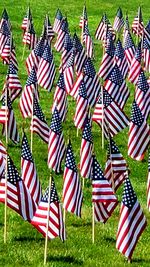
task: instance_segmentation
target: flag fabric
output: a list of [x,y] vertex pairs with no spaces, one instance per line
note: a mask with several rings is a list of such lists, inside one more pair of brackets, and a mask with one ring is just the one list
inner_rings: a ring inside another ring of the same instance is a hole
[[146,219],[140,206],[140,204],[137,199],[137,197],[134,191],[130,181],[128,177],[127,177],[124,183],[124,189],[121,206],[120,212],[120,216],[117,234],[116,248],[124,255],[129,259],[131,260],[134,249],[137,243],[139,238],[144,230],[147,224]]
[[129,81],[133,83],[135,85],[137,84],[138,78],[140,73],[142,69],[141,64],[142,53],[141,48],[141,42],[140,42],[135,52],[133,59],[132,59],[129,73],[128,77]]
[[6,149],[1,141],[0,142],[0,179],[4,176],[4,172],[6,164],[6,156],[7,154]]
[[[64,223],[62,217],[62,212],[61,207],[57,193],[54,181],[53,177],[52,180],[50,188],[48,187],[41,198],[40,202],[36,211],[33,218],[32,217],[31,223],[45,238],[47,233],[49,239],[53,239],[58,236],[59,236],[62,241],[66,240],[65,228]],[[48,208],[49,202],[49,189],[50,191],[50,205]],[[48,234],[47,231],[47,223],[48,225]],[[49,210],[49,215],[48,213]]]
[[68,23],[67,18],[63,18],[61,22],[60,28],[58,34],[56,41],[54,45],[55,48],[57,52],[62,52],[63,50],[64,42],[66,33],[68,33]]
[[43,54],[45,46],[45,42],[44,38],[41,38],[38,42],[35,47],[31,52],[29,56],[27,57],[26,62],[26,67],[28,72],[28,76],[32,70],[33,66],[34,67],[36,72],[37,72],[39,64],[39,62]]
[[11,25],[8,13],[6,9],[4,7],[4,9],[1,16],[0,25],[0,31],[4,22],[4,20],[7,24],[10,30],[11,30]]
[[102,125],[102,121],[104,124],[104,131],[106,138],[108,134],[107,131],[107,125],[109,125],[109,128],[111,137],[115,136],[117,134],[129,125],[129,120],[126,115],[120,108],[117,104],[112,98],[108,92],[104,89],[103,90],[103,102],[102,99],[102,95],[100,95],[98,100],[95,106],[95,108],[92,119],[94,121],[99,125]]
[[6,93],[5,92],[5,90],[8,90],[9,92],[9,96],[12,103],[20,94],[22,90],[22,88],[19,77],[18,76],[17,71],[13,63],[10,61],[9,65],[6,79],[4,87],[4,90],[2,94]]
[[149,152],[148,165],[148,171],[147,186],[147,207],[150,212],[150,154]]
[[64,74],[62,73],[60,73],[60,76],[59,76],[55,91],[54,96],[52,111],[52,113],[54,112],[55,108],[56,107],[57,107],[60,117],[60,118],[62,122],[65,121],[68,110],[67,94],[66,92],[64,80]]
[[74,76],[74,72],[75,56],[75,51],[73,48],[72,51],[66,65],[66,67],[64,71],[64,81],[67,94],[70,94],[71,91],[73,86]]
[[78,96],[80,86],[83,81],[84,83],[84,75],[82,71],[76,78],[75,82],[74,83],[71,91],[70,94],[76,101]]
[[2,106],[7,109],[8,114],[8,118],[7,122],[5,120],[5,123],[3,123],[2,133],[5,137],[6,133],[6,123],[7,123],[7,134],[8,138],[9,138],[15,143],[19,143],[20,138],[19,137],[19,133],[17,127],[17,125],[15,117],[11,103],[10,99],[7,93],[7,101],[5,96],[4,95],[2,102]]
[[86,88],[88,100],[90,107],[94,107],[96,103],[97,98],[100,92],[100,85],[99,78],[95,70],[92,60],[89,57],[85,63],[84,68],[83,66],[84,81]]
[[42,56],[40,60],[37,74],[38,84],[45,89],[49,91],[51,91],[55,77],[56,72],[53,57],[51,50],[51,49],[48,43],[46,45]]
[[112,38],[112,34],[109,39],[107,41],[106,50],[101,62],[100,67],[98,72],[98,76],[103,79],[106,80],[113,67],[114,63],[114,55],[115,49],[114,44]]
[[126,17],[124,22],[123,35],[123,46],[125,43],[126,37],[128,33],[129,31],[130,33],[130,28],[128,16],[126,13]]
[[124,50],[126,58],[126,59],[128,63],[129,68],[131,67],[131,63],[135,53],[135,46],[131,35],[130,32],[128,32],[125,38],[124,43]]
[[61,121],[57,107],[55,107],[55,109],[52,115],[52,117],[50,127],[49,135],[48,152],[48,167],[55,171],[56,173],[60,173],[61,171],[61,163],[64,157],[65,151],[65,143],[62,130]]
[[149,44],[146,37],[143,37],[143,48],[142,46],[143,50],[143,56],[144,70],[149,72],[150,74],[150,42]]
[[77,35],[76,36],[76,32],[74,35],[73,42],[75,49],[76,53],[75,54],[75,65],[77,76],[79,76],[81,74],[83,67],[84,66],[87,59],[87,54],[86,56],[85,50],[82,45]]
[[0,34],[0,56],[5,46],[7,41],[8,41],[8,38],[10,38],[10,30],[6,21],[4,19],[4,21],[1,27]]
[[90,118],[89,120],[87,116],[87,120],[85,124],[83,129],[82,136],[80,152],[80,172],[82,177],[90,179],[92,174],[92,165],[93,157],[92,159],[93,151],[93,139],[91,131],[91,127],[92,129]]
[[146,120],[147,120],[150,112],[150,87],[147,80],[143,70],[142,70],[139,76],[135,92],[135,100],[143,115],[145,119]]
[[117,199],[110,184],[104,175],[100,166],[95,156],[93,156],[92,173],[92,202],[100,202],[104,203],[117,202]]
[[106,89],[113,99],[118,105],[121,109],[123,109],[128,98],[130,94],[130,92],[122,75],[117,64],[113,67],[113,68],[107,79],[104,84],[104,88]]
[[19,174],[17,169],[14,164],[11,158],[8,155],[8,163],[7,180],[3,177],[0,181],[0,202],[5,203],[6,192],[6,181],[7,183],[7,206],[14,210],[23,217],[24,220],[26,220],[30,221],[33,217],[34,212],[36,207],[34,202],[30,194],[28,189],[25,185]]
[[101,40],[104,41],[105,39],[106,34],[107,22],[107,18],[106,14],[104,14],[101,19],[95,33],[95,37],[97,40]]
[[134,100],[132,107],[131,118],[129,127],[129,131],[128,136],[129,136],[128,141],[128,155],[132,158],[136,160],[143,160],[144,156],[145,153],[148,147],[149,143],[150,134],[150,130],[145,118],[144,117],[139,107],[135,101]]
[[[2,60],[3,58],[3,64],[5,64],[9,65],[10,64],[10,60],[14,66],[17,72],[18,70],[18,64],[16,56],[15,48],[13,40],[13,37],[11,42],[10,41],[10,36],[7,40],[5,45],[3,49],[1,55]],[[10,43],[12,42],[12,44]]]
[[41,198],[41,192],[42,192],[40,183],[39,179],[37,175],[36,169],[30,149],[27,138],[25,133],[24,133],[22,141],[21,152],[21,172],[22,176],[21,177],[25,185],[28,189],[31,196],[37,208],[38,205]]
[[51,42],[48,44],[50,44],[55,36],[55,34],[52,26],[50,22],[49,16],[47,14],[44,21],[44,27],[43,25],[44,29],[43,34],[45,34],[46,39],[47,39]]
[[30,20],[27,28],[26,29],[25,33],[24,31],[23,39],[23,43],[24,45],[28,45],[30,50],[34,49],[38,41],[38,39],[35,32],[32,20]]
[[69,58],[72,51],[73,46],[73,42],[71,37],[69,33],[66,33],[64,40],[63,50],[61,56],[61,63],[59,68],[59,72],[61,73],[64,72],[65,68],[66,68],[67,62]]
[[48,143],[49,139],[49,128],[47,123],[45,119],[45,117],[39,104],[36,98],[37,97],[34,97],[33,110],[33,116],[31,121],[30,130],[32,132],[38,134],[43,141],[47,143]]
[[[0,123],[5,124],[6,124],[6,123],[8,120],[8,113],[9,113],[7,105],[6,105],[3,103],[2,107],[0,109]],[[4,97],[4,95],[2,99],[3,101]]]
[[83,198],[83,192],[82,194],[81,184],[77,170],[77,169],[73,152],[70,140],[69,143],[67,147],[66,152],[65,166],[63,178],[64,181],[63,186],[63,206],[65,210],[75,214],[77,216],[81,217],[81,210]]
[[27,11],[25,16],[24,17],[22,22],[21,29],[25,32],[29,24],[32,19],[32,17],[30,7],[29,7]]
[[26,82],[26,84],[22,93],[20,100],[20,108],[23,118],[31,117],[32,113],[33,99],[33,95],[34,93],[35,97],[38,97],[37,84],[37,78],[36,73],[34,67],[30,73]]
[[150,20],[149,20],[145,28],[144,29],[144,37],[146,38],[149,45],[150,47]]
[[87,14],[86,7],[84,4],[82,16],[80,17],[79,26],[83,31],[84,27],[84,26],[88,24],[88,19]]
[[104,176],[105,176],[111,185],[114,189],[115,192],[126,178],[127,176],[127,165],[126,161],[123,157],[115,143],[109,134],[108,142],[107,159],[105,166]]
[[135,17],[133,21],[132,25],[131,29],[132,27],[132,32],[136,35],[142,37],[144,29],[144,26],[142,16],[142,12],[141,7],[139,7],[137,16]]
[[121,72],[122,75],[124,79],[126,78],[129,70],[128,63],[126,59],[125,53],[123,48],[122,45],[121,40],[120,42],[119,38],[116,44],[115,54],[114,57],[115,63],[116,63],[118,67]]
[[92,58],[94,57],[93,46],[94,48],[93,43],[88,27],[89,26],[85,24],[84,26],[83,37],[83,42],[85,45],[86,49],[86,53],[88,57]]
[[63,18],[63,16],[60,10],[61,9],[57,9],[57,12],[56,13],[54,22],[53,27],[53,31],[56,33],[58,33],[60,29],[62,20]]
[[85,83],[82,81],[80,85],[77,99],[76,108],[74,119],[74,123],[76,128],[82,129],[84,126],[87,118],[88,112],[89,107],[88,102],[87,96]]
[[113,28],[116,32],[120,32],[120,31],[124,25],[124,21],[122,11],[120,7],[119,7],[117,11],[117,12],[114,22]]

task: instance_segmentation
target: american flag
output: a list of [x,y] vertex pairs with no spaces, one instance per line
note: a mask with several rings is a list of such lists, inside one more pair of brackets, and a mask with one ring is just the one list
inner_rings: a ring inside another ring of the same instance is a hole
[[99,78],[96,72],[93,64],[91,59],[89,58],[88,58],[83,68],[84,77],[84,81],[86,88],[88,100],[90,106],[93,107],[95,106],[97,98],[99,94],[100,90],[100,85]]
[[141,111],[145,119],[146,121],[148,117],[150,112],[150,87],[148,83],[145,75],[143,70],[142,70],[139,76],[136,89],[135,92],[135,100]]
[[52,117],[50,127],[49,135],[48,152],[48,167],[55,171],[56,173],[60,173],[61,171],[61,163],[64,157],[65,151],[65,143],[62,130],[61,121],[57,107],[55,107],[55,109],[52,115]]
[[6,85],[5,85],[9,91],[9,95],[11,102],[15,100],[20,94],[22,90],[22,87],[18,76],[17,71],[13,63],[10,61],[8,70],[6,80]]
[[4,174],[5,167],[6,163],[6,153],[7,155],[6,149],[1,141],[0,142],[0,179]]
[[71,37],[69,33],[66,33],[65,37],[64,42],[63,50],[61,56],[61,63],[59,69],[60,72],[63,72],[65,70],[67,63],[68,60],[72,51],[73,46],[73,42]]
[[37,78],[36,73],[34,67],[33,67],[28,78],[26,82],[26,84],[22,93],[20,100],[20,108],[23,118],[25,118],[30,117],[32,113],[33,99],[33,95],[34,93],[36,97],[38,96],[37,85]]
[[[2,106],[0,109],[0,123],[5,124],[6,124],[6,121],[8,121],[9,111],[7,105],[6,106],[4,102]],[[5,98],[5,94],[2,98],[2,102]],[[8,95],[8,91],[7,89],[7,93]]]
[[82,16],[80,17],[79,26],[81,29],[84,29],[84,26],[88,24],[88,19],[87,14],[86,7],[84,4]]
[[81,82],[82,84],[84,77],[84,75],[82,71],[76,78],[75,82],[74,83],[71,91],[70,94],[76,101],[77,99],[79,90]]
[[49,40],[50,40],[50,44],[55,36],[55,34],[52,26],[50,22],[49,16],[47,14],[44,21],[44,26],[43,27],[44,29],[43,34],[45,34],[45,38]]
[[100,21],[95,33],[95,37],[97,40],[101,40],[103,41],[105,40],[106,32],[107,25],[108,21],[106,14],[104,14],[101,19],[101,21]]
[[8,39],[9,37],[10,39],[10,30],[6,21],[4,21],[1,28],[0,33],[0,56],[5,46]]
[[126,59],[128,63],[129,68],[131,67],[131,63],[135,53],[135,46],[131,35],[130,32],[128,32],[125,38],[124,43],[124,50],[126,58]]
[[121,206],[120,212],[120,216],[117,235],[116,248],[124,255],[129,259],[131,260],[132,255],[135,247],[140,236],[144,230],[147,224],[146,219],[141,208],[136,195],[134,191],[130,181],[128,177],[127,177],[124,184],[124,189]]
[[67,94],[70,94],[71,91],[73,86],[74,76],[74,72],[75,56],[75,49],[73,48],[69,58],[67,62],[66,67],[64,71],[64,81]]
[[125,40],[127,35],[130,30],[129,19],[128,18],[128,14],[126,14],[126,17],[124,22],[123,35],[123,46],[125,44]]
[[136,160],[143,160],[144,156],[149,144],[150,130],[148,125],[140,109],[135,101],[133,103],[131,115],[131,119],[129,127],[129,131],[128,136],[129,134],[128,145],[128,155],[132,158]]
[[24,133],[22,141],[21,152],[21,177],[25,185],[28,189],[31,196],[36,206],[37,207],[41,198],[41,193],[42,191],[39,179],[37,175],[36,169],[30,149],[27,138],[25,133]]
[[45,89],[49,91],[51,91],[55,77],[56,72],[55,67],[54,61],[53,59],[53,55],[51,51],[51,49],[48,43],[46,45],[42,56],[40,60],[37,74],[38,84]]
[[45,119],[45,117],[39,104],[36,98],[37,97],[34,97],[33,110],[33,116],[31,122],[30,128],[31,132],[38,134],[44,142],[48,143],[49,137],[49,128]]
[[65,88],[64,79],[64,75],[65,74],[61,73],[58,80],[56,87],[55,93],[54,95],[54,99],[53,104],[52,111],[53,113],[56,106],[57,108],[62,122],[65,121],[68,110],[67,94]]
[[25,32],[27,28],[29,23],[30,23],[31,20],[32,22],[32,17],[30,7],[28,7],[28,9],[24,18],[23,19],[21,27],[21,29]]
[[109,182],[104,175],[100,166],[95,156],[93,154],[92,172],[92,202],[100,202],[104,203],[117,202],[117,199]]
[[146,37],[143,37],[143,48],[142,46],[143,50],[143,56],[144,70],[149,72],[150,74],[150,43],[148,43],[148,41]]
[[28,73],[29,75],[30,73],[31,72],[33,67],[34,67],[36,72],[37,72],[39,64],[39,62],[43,54],[45,46],[45,42],[44,38],[41,38],[37,44],[35,48],[35,49],[32,50],[30,54],[27,58],[26,61],[26,65]]
[[[43,195],[36,211],[33,218],[32,217],[31,224],[45,237],[46,237],[47,231],[47,222],[48,224],[48,237],[49,239],[53,239],[58,236],[59,236],[62,241],[66,240],[65,228],[62,216],[62,212],[61,207],[57,193],[53,177],[52,180],[50,188],[48,187]],[[50,191],[50,207],[48,207],[49,199],[49,189]],[[49,210],[49,215],[48,213]]]
[[150,212],[150,153],[149,151],[148,165],[148,171],[147,186],[147,207]]
[[7,22],[9,28],[11,31],[11,25],[8,14],[7,10],[4,8],[4,9],[1,16],[0,25],[0,31],[4,21]]
[[23,44],[28,45],[29,47],[29,49],[33,50],[35,47],[38,41],[38,39],[35,32],[34,28],[33,23],[31,20],[23,36]]
[[109,124],[110,135],[113,137],[113,136],[117,134],[129,125],[129,120],[126,115],[120,108],[105,89],[103,89],[103,106],[102,103],[102,99],[101,94],[96,104],[92,119],[94,121],[100,125],[102,124],[102,117],[103,115],[104,131],[105,135],[107,136],[107,125]]
[[82,136],[80,152],[80,170],[81,176],[85,178],[89,178],[90,180],[92,173],[92,165],[93,157],[92,159],[93,149],[93,139],[91,131],[91,127],[92,128],[90,119],[87,119],[86,123],[85,124],[83,129]]
[[94,48],[93,42],[88,28],[88,25],[85,24],[84,26],[83,37],[83,42],[85,45],[86,49],[86,53],[88,57],[93,58],[94,56],[93,48]]
[[99,77],[104,79],[105,80],[106,80],[113,67],[114,63],[114,54],[115,50],[114,43],[112,39],[112,34],[109,39],[107,41],[106,50],[101,62],[99,72],[98,70],[98,75]]
[[[7,101],[5,96],[4,95],[2,102],[2,106],[6,108],[8,112],[7,129],[7,134],[8,138],[9,138],[15,143],[19,143],[19,133],[17,127],[16,121],[12,107],[10,99],[8,95],[7,96]],[[5,137],[6,133],[6,123],[7,122],[3,123],[2,133]]]
[[77,170],[77,169],[73,152],[70,140],[66,151],[66,153],[65,166],[63,178],[64,182],[63,187],[63,206],[65,210],[75,214],[76,216],[80,216],[81,218],[81,210],[83,198],[83,192],[82,194],[81,184]]
[[142,18],[142,14],[141,7],[139,7],[137,16],[135,17],[133,21],[132,25],[131,29],[132,27],[132,32],[136,35],[142,37],[144,29],[143,19]]
[[33,217],[36,207],[34,202],[30,194],[28,189],[25,185],[19,174],[17,169],[14,164],[11,158],[8,155],[8,163],[7,180],[4,178],[1,179],[0,184],[0,202],[6,203],[5,202],[6,193],[5,195],[6,187],[6,181],[7,183],[7,206],[14,210],[23,217],[24,220],[26,220],[30,221]]
[[126,59],[125,53],[124,51],[124,47],[123,49],[122,44],[120,40],[118,38],[118,40],[116,44],[115,54],[114,59],[117,65],[121,72],[124,79],[125,79],[127,75],[129,70],[128,63]]
[[122,11],[120,7],[119,7],[117,11],[117,12],[114,22],[113,28],[116,32],[120,32],[120,31],[124,25],[124,21]]
[[150,20],[149,20],[145,28],[144,29],[144,37],[146,38],[149,45],[150,47]]
[[135,85],[137,84],[138,78],[142,68],[141,65],[142,52],[141,49],[141,42],[140,42],[137,48],[133,58],[131,62],[131,63],[130,69],[128,77],[129,81],[133,83]]
[[126,84],[125,80],[124,80],[122,75],[117,64],[113,67],[113,68],[107,79],[104,84],[104,87],[108,92],[121,109],[123,109],[128,98],[130,94],[129,90]]
[[88,112],[89,107],[88,102],[87,96],[85,83],[82,81],[80,85],[78,94],[76,106],[76,110],[74,118],[74,122],[76,127],[80,129],[83,128],[87,118]]
[[[10,36],[7,40],[7,41],[1,54],[1,58],[3,59],[3,64],[8,64],[9,66],[10,61],[12,62],[16,70],[18,71],[18,65],[16,55],[15,48],[13,40],[13,37],[11,42],[10,38]],[[11,43],[12,41],[12,45]]]
[[108,150],[107,155],[107,160],[106,162],[104,174],[107,179],[111,185],[113,187],[115,192],[125,179],[127,175],[127,165],[126,161],[123,157],[115,143],[113,139],[109,136]]
[[76,50],[75,57],[75,63],[76,71],[77,75],[80,75],[82,71],[83,67],[84,66],[87,59],[87,54],[86,56],[85,50],[82,45],[77,35],[76,34],[75,32],[73,39],[73,42]]
[[68,23],[67,18],[63,18],[61,22],[61,24],[58,34],[56,42],[55,42],[54,46],[56,50],[56,51],[61,52],[63,52],[63,49],[65,37],[66,33],[68,33]]
[[57,33],[59,32],[61,25],[61,21],[62,23],[63,16],[59,8],[56,13],[54,22],[53,27],[54,32]]

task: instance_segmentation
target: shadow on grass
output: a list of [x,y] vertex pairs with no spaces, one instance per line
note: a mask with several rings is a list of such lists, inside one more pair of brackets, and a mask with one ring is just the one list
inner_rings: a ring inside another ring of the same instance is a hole
[[105,240],[113,244],[117,243],[116,242],[116,240],[114,238],[110,237],[106,237]]
[[79,228],[77,227],[80,227],[91,226],[91,222],[84,222],[78,223],[75,222],[71,223],[71,226]]
[[51,261],[63,262],[65,263],[69,263],[72,264],[70,263],[82,265],[83,263],[83,261],[82,260],[78,260],[73,257],[74,256],[50,256],[46,259],[50,262]]
[[149,267],[150,265],[150,259],[134,259],[133,258],[132,263],[140,263],[138,264],[143,263],[149,263]]
[[36,238],[29,236],[24,236],[20,237],[14,237],[14,241],[23,242],[37,241],[41,241],[44,239],[42,238]]

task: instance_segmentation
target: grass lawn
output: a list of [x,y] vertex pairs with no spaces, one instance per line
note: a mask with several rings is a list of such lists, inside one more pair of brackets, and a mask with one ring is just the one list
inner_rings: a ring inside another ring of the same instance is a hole
[[[129,266],[127,262],[121,254],[116,250],[115,246],[118,223],[120,203],[111,217],[105,225],[97,223],[95,227],[95,244],[92,244],[91,233],[92,235],[91,187],[90,182],[86,180],[84,191],[84,200],[82,212],[82,219],[77,218],[67,212],[66,220],[67,241],[63,244],[58,238],[48,242],[48,259],[47,266],[55,267],[82,266],[88,267],[101,266],[110,266],[114,267],[119,266]],[[27,222],[23,221],[21,217],[9,209],[7,217],[8,226],[7,231],[7,245],[3,244],[4,220],[4,205],[0,203],[0,266],[34,266],[38,267],[43,266],[44,245],[45,239]],[[146,206],[146,196],[147,166],[148,154],[146,154],[144,162],[137,162],[131,159],[127,155],[128,128],[114,138],[121,151],[128,163],[131,171],[130,177],[131,181],[148,221],[148,225],[141,237],[133,255],[133,259],[132,266],[150,266],[150,229],[149,224],[150,220],[150,216]],[[78,0],[55,1],[47,1],[31,0],[30,5],[32,12],[35,29],[39,37],[41,32],[45,14],[49,13],[51,23],[53,23],[56,10],[59,6],[63,14],[67,16],[71,33],[73,34],[75,30],[80,34],[80,30],[78,26],[84,2]],[[89,20],[89,30],[94,38],[95,30],[104,11],[106,12],[112,24],[117,10],[120,5],[124,14],[128,10],[130,25],[137,12],[138,4],[141,4],[143,12],[144,24],[149,18],[150,8],[148,0],[138,1],[110,1],[87,0],[86,3]],[[23,87],[27,78],[27,73],[25,67],[25,61],[21,59],[23,50],[21,24],[27,9],[28,1],[8,0],[4,0],[0,2],[0,13],[2,13],[4,7],[7,9],[12,25],[13,34],[16,46],[16,50],[19,67],[19,76]],[[47,147],[38,136],[34,135],[33,153],[39,177],[44,191],[47,186],[50,172],[47,166]],[[79,163],[79,155],[81,139],[81,132],[79,132],[79,138],[76,137],[76,129],[73,122],[73,118],[75,111],[75,103],[69,96],[69,109],[66,122],[63,125],[64,135],[67,143],[69,131],[71,134],[71,139],[77,163]],[[105,150],[101,149],[101,130],[97,125],[93,124],[93,131],[95,152],[100,164],[104,167],[106,159],[107,141],[105,144]],[[58,71],[54,86],[51,94],[41,88],[40,91],[40,103],[49,125],[51,114],[50,109],[52,105],[54,91],[58,75]],[[8,151],[20,171],[20,158],[21,146],[13,144],[9,141]],[[98,71],[102,53],[102,48],[98,41],[94,39],[95,56],[95,66]],[[19,101],[16,100],[13,106],[21,136],[21,130],[23,122],[18,106]],[[61,201],[62,193],[62,175],[54,175],[55,181],[60,199]],[[126,113],[130,116],[131,105],[133,100],[134,91],[134,87],[129,84],[131,94],[125,108]],[[0,62],[0,89],[2,89],[5,78],[7,67]],[[56,67],[59,68],[60,58],[60,54],[53,50]],[[26,120],[25,130],[30,141],[30,134],[29,130],[30,120]],[[119,201],[121,202],[122,188],[117,191]],[[26,48],[25,57],[30,53]],[[5,139],[0,136],[0,138],[5,144]]]

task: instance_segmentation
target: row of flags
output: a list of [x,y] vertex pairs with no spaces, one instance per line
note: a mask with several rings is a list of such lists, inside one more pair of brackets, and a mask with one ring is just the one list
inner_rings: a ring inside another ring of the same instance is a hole
[[[72,96],[76,102],[76,109],[74,119],[75,128],[82,130],[82,137],[80,153],[80,173],[82,177],[91,179],[92,189],[92,198],[95,220],[105,223],[111,215],[118,203],[115,193],[124,180],[124,192],[117,238],[117,249],[130,259],[137,241],[146,225],[146,220],[128,177],[126,163],[112,139],[115,135],[129,125],[128,155],[137,160],[142,160],[149,144],[149,127],[147,123],[149,112],[149,83],[143,71],[149,69],[149,56],[148,37],[143,38],[136,49],[126,20],[123,45],[118,38],[115,48],[115,32],[120,31],[124,24],[121,9],[119,9],[112,29],[105,14],[96,31],[97,40],[103,40],[104,53],[98,74],[96,73],[92,59],[93,55],[92,41],[89,33],[86,6],[79,24],[82,30],[81,43],[76,33],[72,37],[70,33],[67,18],[63,17],[61,10],[57,11],[53,27],[51,25],[47,15],[44,21],[42,36],[38,40],[33,29],[33,23],[30,8],[22,24],[23,36],[23,43],[31,48],[31,52],[26,60],[26,65],[28,76],[26,84],[23,91],[17,73],[18,69],[15,58],[11,27],[7,12],[3,11],[0,30],[0,55],[8,66],[8,70],[2,96],[3,103],[0,112],[0,121],[3,125],[3,134],[16,143],[19,142],[19,136],[11,103],[22,93],[20,99],[20,108],[23,118],[31,117],[31,123],[30,130],[40,136],[48,145],[48,167],[57,173],[61,173],[61,162],[65,158],[63,197],[64,209],[81,217],[81,210],[83,197],[82,188],[77,169],[72,148],[71,142],[66,146],[63,135],[62,122],[66,121],[67,107],[67,95]],[[62,240],[66,238],[60,205],[53,178],[50,186],[42,197],[41,188],[26,137],[23,138],[24,153],[22,148],[22,178],[8,155],[8,177],[10,197],[7,193],[9,206],[18,212],[24,219],[29,221],[44,235],[46,235],[46,228],[47,216],[50,222],[48,235],[50,239],[59,236]],[[58,35],[54,47],[61,55],[61,61],[59,69],[60,74],[57,82],[52,111],[52,117],[50,127],[48,127],[45,117],[40,106],[40,93],[38,85],[49,91],[52,89],[56,73],[52,49],[54,33]],[[109,139],[110,144],[109,153],[104,174],[94,154],[94,148],[92,134],[92,121],[98,123],[104,130],[105,137]],[[132,113],[130,122],[123,109],[129,96],[129,90],[125,82],[126,76],[136,86],[135,97],[132,108]],[[0,153],[2,192],[1,202],[4,202],[5,194],[5,180],[3,176],[6,154],[3,157]],[[136,219],[136,215],[141,217],[138,231],[133,232],[128,226],[133,224]],[[11,190],[16,193],[17,204],[12,198]],[[9,53],[7,57],[2,56],[3,51],[8,48]],[[141,30],[135,33],[140,37]],[[140,62],[143,57],[144,68]],[[101,85],[99,78],[104,79]],[[91,116],[91,108],[95,109]],[[127,231],[121,230],[127,227]],[[130,242],[131,238],[135,241]]]

